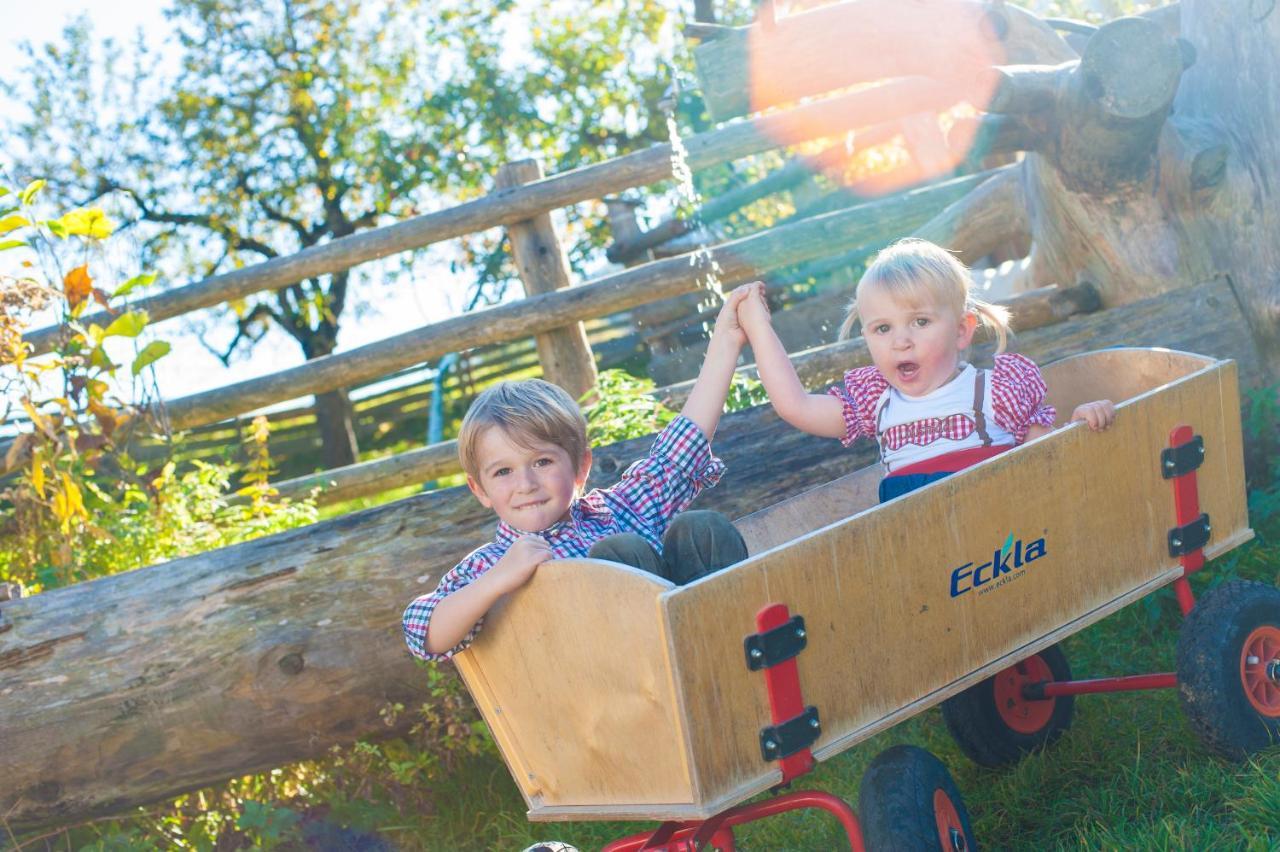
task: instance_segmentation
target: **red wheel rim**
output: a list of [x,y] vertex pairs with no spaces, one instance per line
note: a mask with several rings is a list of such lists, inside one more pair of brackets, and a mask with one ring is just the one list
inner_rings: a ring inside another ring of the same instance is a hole
[[1240,675],[1245,694],[1252,706],[1262,715],[1273,718],[1280,717],[1280,628],[1267,625],[1256,628],[1250,633],[1243,644],[1240,665]]
[[952,836],[957,833],[963,838],[963,828],[958,811],[947,793],[941,788],[937,788],[934,793],[933,802],[936,823],[941,849],[952,850],[957,848]]
[[1052,671],[1042,657],[1034,655],[998,673],[994,678],[994,698],[997,711],[1005,724],[1017,733],[1034,734],[1043,729],[1051,720],[1057,699],[1028,700],[1024,696],[1024,686],[1053,680]]

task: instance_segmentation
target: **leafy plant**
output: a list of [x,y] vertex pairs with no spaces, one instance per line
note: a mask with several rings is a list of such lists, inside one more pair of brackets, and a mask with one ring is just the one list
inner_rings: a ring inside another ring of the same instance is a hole
[[[0,210],[1,251],[26,250],[14,273],[0,273],[0,367],[6,367],[5,399],[12,401],[4,417],[21,409],[31,425],[17,434],[4,456],[4,467],[16,474],[0,495],[0,581],[16,581],[32,592],[155,563],[310,522],[316,517],[313,504],[271,501],[265,424],[255,424],[255,453],[246,478],[252,491],[248,507],[230,505],[231,466],[198,463],[180,475],[173,459],[153,467],[134,462],[122,448],[130,433],[142,423],[141,408],[122,400],[112,389],[120,366],[112,339],[135,340],[147,327],[146,312],[118,308],[119,298],[155,281],[154,274],[136,275],[108,292],[98,285],[93,274],[112,224],[98,209],[79,209],[55,218],[40,219],[33,208],[43,182],[35,181],[15,196],[17,204]],[[58,339],[51,352],[36,357],[21,335],[32,315],[55,307],[70,331]],[[157,340],[135,350],[129,373],[136,377],[169,351],[167,342]],[[114,314],[105,327],[79,321],[91,301]],[[0,186],[0,200],[15,194]],[[75,264],[61,276],[57,270]]]
[[596,388],[583,397],[584,412],[587,422],[588,441],[593,445],[608,444],[655,433],[675,418],[676,414],[651,395],[656,385],[650,380],[638,378],[622,370],[605,370],[599,375]]

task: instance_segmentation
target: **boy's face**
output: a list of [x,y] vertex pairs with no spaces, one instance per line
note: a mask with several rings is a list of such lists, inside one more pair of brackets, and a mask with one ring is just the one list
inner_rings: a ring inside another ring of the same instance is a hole
[[467,476],[468,485],[482,505],[495,511],[500,519],[515,529],[526,532],[538,532],[568,518],[570,504],[587,479],[591,462],[590,449],[581,460],[572,460],[567,451],[554,444],[537,442],[527,447],[514,440],[501,427],[491,426],[482,433],[477,441],[478,477]]

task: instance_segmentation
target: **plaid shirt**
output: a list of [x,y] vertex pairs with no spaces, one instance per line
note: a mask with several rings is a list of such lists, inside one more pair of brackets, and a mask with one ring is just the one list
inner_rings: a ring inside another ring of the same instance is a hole
[[[702,489],[716,484],[725,470],[724,464],[712,455],[709,442],[694,422],[682,416],[675,419],[657,436],[648,456],[632,464],[613,487],[594,490],[572,502],[568,519],[536,533],[548,542],[555,558],[585,557],[594,543],[609,535],[624,532],[636,532],[661,553],[662,537],[673,518],[688,506]],[[522,532],[500,521],[494,541],[475,550],[442,577],[435,591],[418,597],[404,610],[403,629],[410,652],[418,658],[444,660],[468,646],[480,630],[484,620],[477,622],[459,644],[442,654],[433,654],[426,650],[427,627],[433,610],[443,598],[474,581],[499,561]]]

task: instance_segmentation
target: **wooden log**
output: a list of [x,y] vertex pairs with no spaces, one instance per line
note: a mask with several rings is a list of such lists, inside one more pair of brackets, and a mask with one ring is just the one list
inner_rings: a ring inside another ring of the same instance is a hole
[[[335,240],[292,254],[135,300],[129,307],[147,311],[152,323],[265,291],[277,289],[312,276],[338,272],[368,261],[495,227],[509,225],[552,210],[671,178],[672,146],[664,144],[599,163],[582,167],[515,188],[494,191],[482,198]],[[830,97],[684,139],[690,169],[698,169],[863,126],[868,115],[904,115],[935,103],[940,109],[951,101],[943,86],[927,79],[905,79],[861,91]],[[65,326],[49,326],[23,335],[35,354],[48,353]],[[109,325],[111,316],[103,312],[80,318],[83,324]]]
[[[408,716],[386,729],[376,711],[387,701],[428,701],[424,675],[411,664],[399,633],[399,613],[411,598],[434,587],[442,573],[492,534],[493,518],[460,488],[424,495],[217,551],[0,604],[0,719],[4,719],[5,748],[0,750],[0,811],[15,832],[115,813],[241,774],[325,754],[332,745],[374,735],[403,733]],[[1017,348],[1040,361],[1112,345],[1161,345],[1239,360],[1243,385],[1257,375],[1257,355],[1228,283],[1220,280],[1020,335]],[[697,505],[740,517],[874,461],[871,442],[850,452],[790,428],[764,406],[724,417],[714,445],[729,467],[722,484],[699,498]],[[651,443],[647,438],[598,449],[593,484],[608,484]]]
[[[542,213],[528,219],[508,225],[508,235],[514,260],[527,296],[566,290],[571,286],[568,262],[549,213]],[[595,386],[597,375],[595,362],[582,321],[578,321],[535,335],[535,341],[544,376],[547,380],[564,388],[576,399]],[[496,186],[499,190],[528,184],[544,179],[542,168],[537,160],[523,160],[502,165],[497,175]]]
[[[271,404],[377,377],[449,352],[489,343],[517,339],[586,319],[695,290],[702,285],[699,269],[691,264],[691,253],[646,264],[566,290],[533,296],[519,302],[470,313],[345,352],[327,356],[281,372],[172,401],[165,406],[171,429],[179,430],[248,412]],[[989,176],[990,172],[963,178],[788,225],[712,248],[711,253],[722,269],[721,279],[726,285],[750,280],[769,270],[825,255],[833,245],[860,243],[885,230],[904,232],[918,222],[922,211],[935,209],[956,199]]]
[[1018,174],[1011,170],[1000,174],[980,186],[964,198],[951,205],[915,232],[915,236],[928,240],[957,253],[962,262],[971,265],[1009,241],[1025,242],[1031,232]]
[[[660,245],[687,233],[698,223],[705,225],[723,218],[757,200],[791,188],[814,173],[816,161],[821,162],[824,158],[820,154],[813,157],[796,158],[757,181],[733,188],[704,202],[695,213],[688,217],[672,216],[647,231],[622,234],[614,232],[614,242],[606,252],[607,259],[616,263],[625,263]],[[835,146],[824,149],[823,154],[828,154]]]
[[[1075,58],[1075,52],[1039,18],[1016,7],[965,0],[852,0],[789,16],[773,26],[754,25],[736,29],[693,50],[705,103],[714,120],[720,121],[855,84],[909,75],[925,75],[956,82],[963,89],[986,67],[1013,64],[1055,64]],[[971,101],[979,104],[983,98],[968,91]]]

